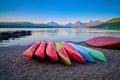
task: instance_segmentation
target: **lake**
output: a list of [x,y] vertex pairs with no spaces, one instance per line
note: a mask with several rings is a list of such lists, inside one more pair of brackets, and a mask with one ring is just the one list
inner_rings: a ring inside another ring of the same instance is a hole
[[106,30],[102,29],[88,28],[0,28],[0,31],[8,31],[23,30],[30,30],[32,31],[32,35],[30,36],[26,36],[19,38],[15,38],[14,40],[10,39],[8,40],[4,40],[1,44],[0,42],[0,47],[4,46],[8,46],[17,45],[17,46],[24,45],[28,45],[36,41],[40,41],[42,40],[49,41],[47,40],[56,41],[68,41],[79,42],[84,41],[91,38],[99,36],[111,36],[120,37],[120,30]]

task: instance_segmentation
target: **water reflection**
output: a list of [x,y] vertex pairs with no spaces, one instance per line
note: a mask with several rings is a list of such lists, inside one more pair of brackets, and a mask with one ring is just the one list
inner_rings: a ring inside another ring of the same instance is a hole
[[[120,30],[105,30],[95,29],[91,28],[93,29],[85,28],[23,28],[25,29],[21,28],[13,28],[12,31],[17,30],[32,30],[32,32],[31,36],[28,36],[20,38],[13,40],[6,41],[2,43],[0,43],[0,46],[13,45],[27,45],[32,43],[36,41],[46,40],[47,42],[48,40],[55,41],[76,41],[74,42],[83,41],[89,39],[93,37],[100,36],[113,36],[120,37]],[[6,30],[10,31],[12,29],[8,28],[4,28],[6,29],[0,29],[1,32],[1,30],[4,31],[8,31]]]

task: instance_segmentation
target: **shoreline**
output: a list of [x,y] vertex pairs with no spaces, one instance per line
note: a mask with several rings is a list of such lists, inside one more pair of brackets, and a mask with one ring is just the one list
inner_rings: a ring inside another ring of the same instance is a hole
[[[76,62],[72,60],[71,59],[72,65],[70,66],[68,66],[61,62],[60,61],[58,62],[51,61],[51,60],[47,58],[45,60],[37,59],[39,58],[34,58],[31,60],[30,60],[26,58],[22,55],[25,50],[31,46],[29,45],[25,46],[16,46],[4,47],[0,47],[0,79],[3,80],[64,80],[62,79],[67,80],[119,80],[120,78],[120,63],[119,65],[120,59],[120,50],[106,49],[98,48],[94,48],[96,49],[102,51],[108,60],[108,62],[103,62],[96,60],[96,63],[92,63],[88,62],[84,63],[84,64]],[[86,46],[88,46],[82,42],[74,42],[74,43]],[[91,47],[89,48],[93,48],[94,47]]]

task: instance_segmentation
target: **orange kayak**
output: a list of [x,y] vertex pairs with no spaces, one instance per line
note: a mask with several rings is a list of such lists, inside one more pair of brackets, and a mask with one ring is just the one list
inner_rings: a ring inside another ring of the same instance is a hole
[[29,59],[32,59],[33,55],[37,49],[40,44],[40,42],[36,42],[26,50],[23,54],[23,55]]
[[74,48],[70,45],[67,43],[64,42],[62,43],[65,49],[70,57],[71,58],[76,61],[84,63],[86,62],[82,55]]
[[40,58],[44,59],[45,58],[45,54],[46,42],[45,41],[41,41],[41,43],[35,53],[35,55],[39,57]]
[[52,41],[48,41],[46,49],[46,55],[51,59],[54,61],[58,61],[58,58],[56,50],[53,42]]
[[97,37],[90,39],[84,42],[88,45],[94,47],[104,48],[108,48],[111,49],[109,48],[114,49],[120,49],[120,38],[114,37]]

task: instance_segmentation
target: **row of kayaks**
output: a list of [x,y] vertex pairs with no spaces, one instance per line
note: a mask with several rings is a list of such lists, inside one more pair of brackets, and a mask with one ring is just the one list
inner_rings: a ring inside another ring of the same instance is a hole
[[80,45],[74,44],[75,43],[59,42],[54,42],[50,41],[46,42],[47,41],[40,41],[42,42],[37,42],[33,43],[33,45],[28,48],[28,49],[22,54],[26,57],[30,59],[31,59],[35,56],[40,57],[38,58],[44,59],[46,56],[44,55],[47,55],[48,59],[49,58],[54,61],[58,61],[59,60],[68,65],[71,65],[71,60],[73,60],[81,63],[85,63],[86,61],[90,62],[94,62],[92,63],[96,62],[96,59],[104,62],[107,62],[107,60],[103,53],[100,51],[93,49]]

